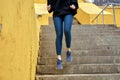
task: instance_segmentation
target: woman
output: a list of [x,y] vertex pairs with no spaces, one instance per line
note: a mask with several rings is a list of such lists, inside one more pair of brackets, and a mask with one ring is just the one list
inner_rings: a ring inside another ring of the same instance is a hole
[[66,43],[67,50],[66,53],[66,60],[69,62],[73,61],[72,60],[71,45],[71,30],[73,18],[74,16],[77,12],[78,6],[78,4],[77,0],[47,0],[47,9],[49,13],[53,12],[53,18],[56,34],[56,45],[57,61],[57,69],[63,69],[62,62],[61,54],[62,50],[62,45],[63,31],[64,31]]

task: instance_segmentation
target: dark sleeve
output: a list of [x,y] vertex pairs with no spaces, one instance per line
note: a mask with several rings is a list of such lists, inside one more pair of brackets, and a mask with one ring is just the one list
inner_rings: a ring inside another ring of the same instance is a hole
[[[51,5],[52,6],[51,2],[51,0],[47,0],[47,5]],[[52,7],[51,7],[50,11],[47,12],[51,13],[52,11]]]
[[71,4],[74,4],[77,10],[78,8],[78,0],[71,0]]
[[50,5],[50,1],[52,0],[47,0],[47,5]]

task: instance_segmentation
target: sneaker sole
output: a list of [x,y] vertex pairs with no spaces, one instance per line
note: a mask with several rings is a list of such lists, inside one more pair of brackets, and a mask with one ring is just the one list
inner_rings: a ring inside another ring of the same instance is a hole
[[63,68],[64,67],[61,68],[57,68],[56,66],[56,70],[62,70]]
[[72,62],[72,57],[70,61],[66,59],[67,62]]

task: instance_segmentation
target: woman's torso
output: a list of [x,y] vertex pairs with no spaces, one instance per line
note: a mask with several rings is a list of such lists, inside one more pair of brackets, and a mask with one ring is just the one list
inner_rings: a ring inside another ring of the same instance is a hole
[[60,16],[68,14],[75,14],[75,11],[70,8],[71,2],[70,0],[52,0],[54,1],[52,5],[53,11],[53,16]]

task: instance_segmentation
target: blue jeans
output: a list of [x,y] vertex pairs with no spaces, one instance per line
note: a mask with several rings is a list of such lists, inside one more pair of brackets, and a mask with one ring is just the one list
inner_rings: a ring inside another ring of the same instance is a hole
[[73,18],[73,15],[71,14],[67,14],[69,15],[59,16],[54,16],[53,19],[56,33],[56,43],[55,41],[56,45],[56,51],[57,55],[61,55],[62,49],[62,44],[63,32],[63,28],[64,30],[66,45],[66,47],[69,48],[71,47],[71,30]]

